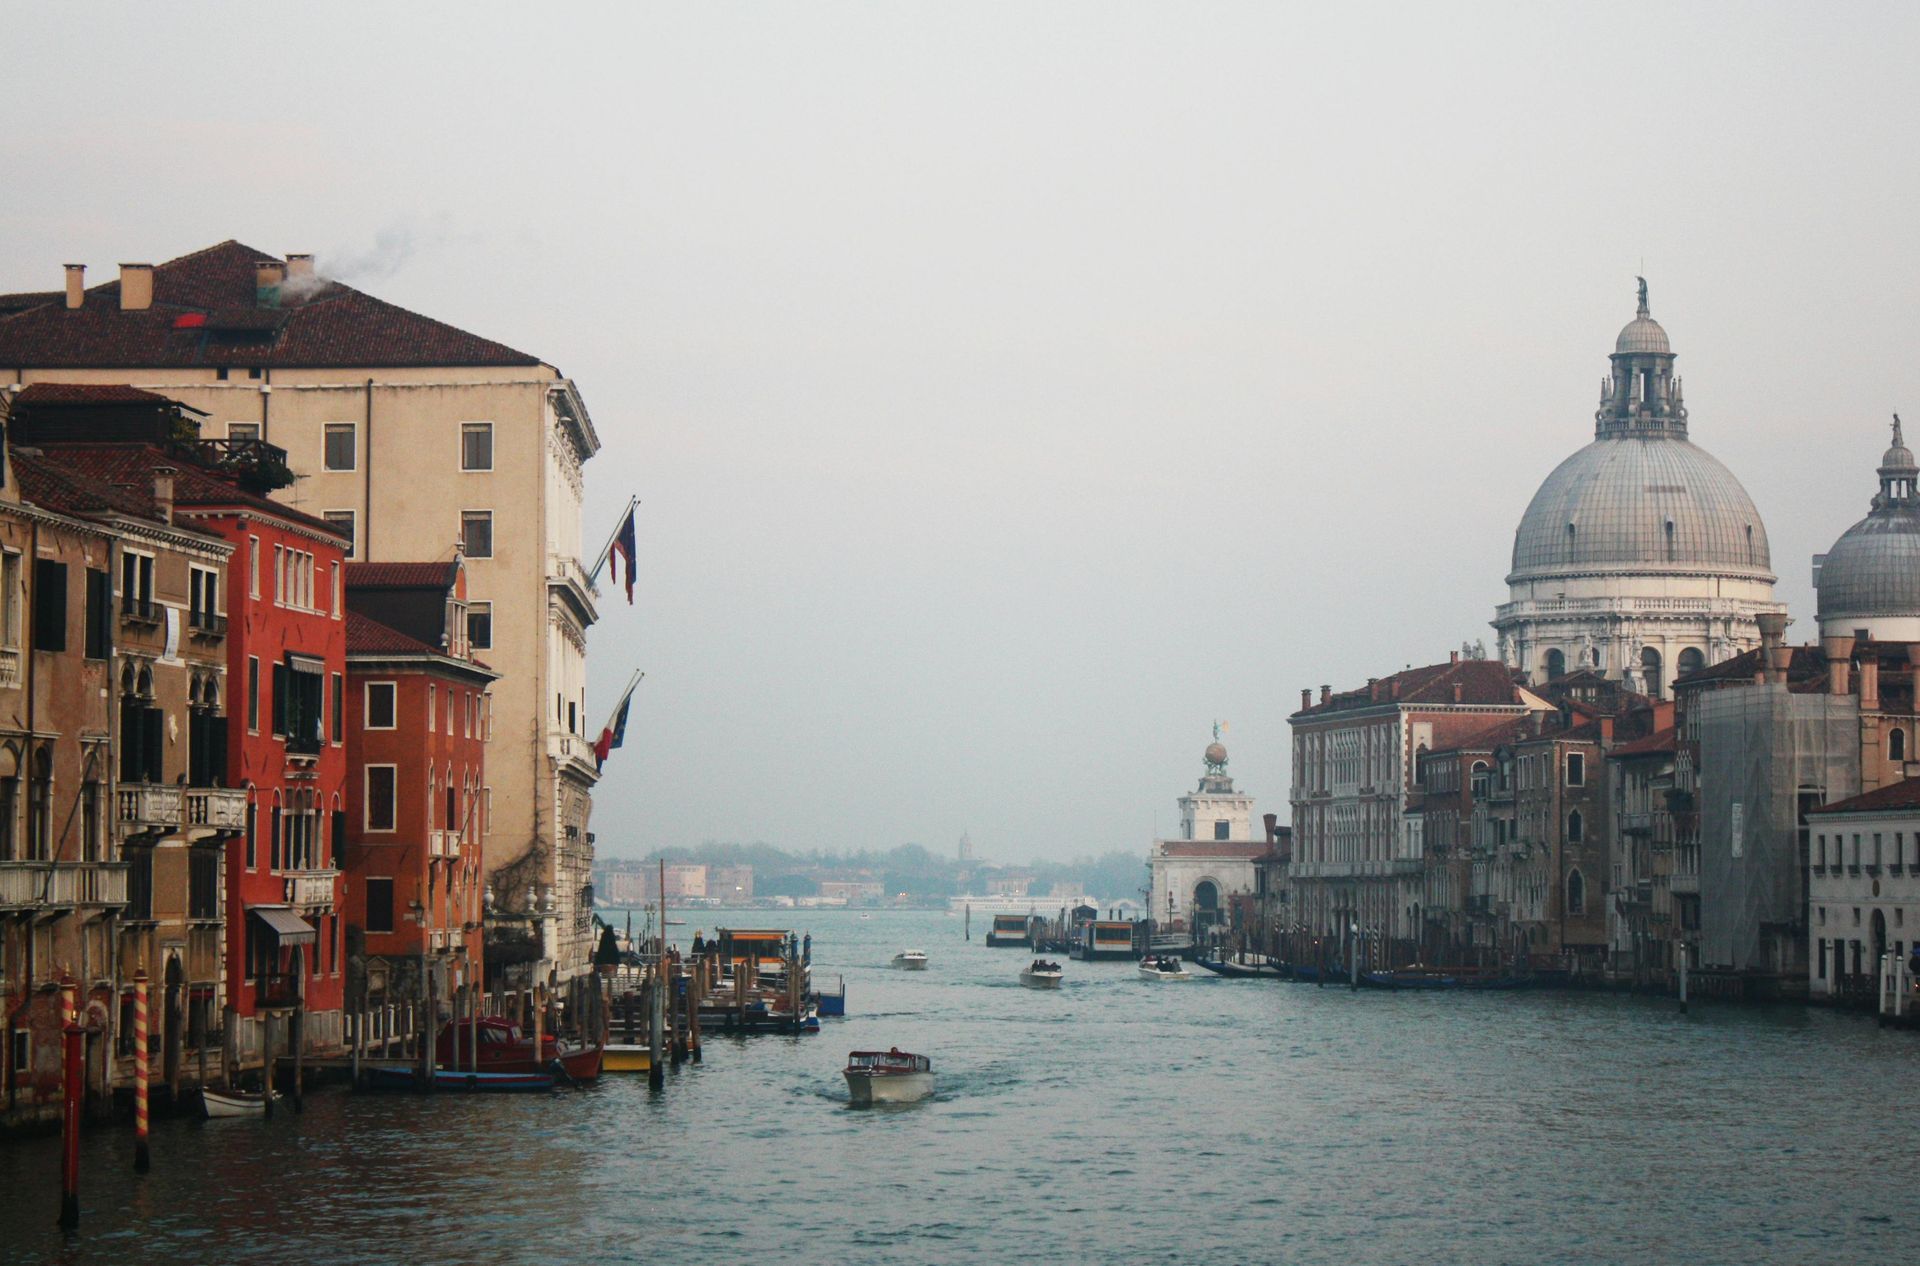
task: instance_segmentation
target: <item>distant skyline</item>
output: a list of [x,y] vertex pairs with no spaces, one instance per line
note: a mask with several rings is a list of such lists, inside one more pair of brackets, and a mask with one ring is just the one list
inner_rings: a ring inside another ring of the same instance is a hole
[[[637,606],[604,578],[587,713],[597,729],[633,668],[647,671],[593,811],[602,854],[755,839],[794,851],[922,846],[949,857],[964,830],[983,860],[1017,861],[1144,849],[1197,779],[1214,720],[1230,719],[1231,773],[1261,811],[1287,812],[1287,717],[1303,688],[1347,687],[1492,636],[1515,526],[1539,482],[1590,436],[1598,386],[1643,274],[1686,381],[1692,438],[1737,475],[1761,510],[1796,640],[1815,637],[1809,561],[1866,512],[1892,412],[1920,417],[1920,171],[1907,159],[1920,111],[1913,10],[1690,5],[1393,7],[983,3],[965,6],[430,8],[23,9],[13,14],[0,289],[57,289],[63,263],[157,262],[232,237],[267,250],[317,252],[321,267],[390,300],[546,358],[577,379],[606,447],[588,466],[587,562],[631,493],[640,496]],[[155,87],[185,65],[190,87]]]

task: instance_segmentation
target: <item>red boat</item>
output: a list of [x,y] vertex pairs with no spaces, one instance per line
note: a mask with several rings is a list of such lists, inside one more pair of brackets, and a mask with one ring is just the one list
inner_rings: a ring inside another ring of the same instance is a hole
[[577,1082],[596,1081],[601,1072],[602,1046],[558,1042],[552,1034],[542,1035],[541,1049],[536,1058],[531,1036],[523,1035],[519,1027],[503,1017],[483,1017],[477,1020],[451,1024],[442,1030],[436,1050],[436,1061],[443,1069],[470,1070],[476,1069],[474,1037],[478,1037],[477,1072],[490,1073],[564,1074],[565,1078]]

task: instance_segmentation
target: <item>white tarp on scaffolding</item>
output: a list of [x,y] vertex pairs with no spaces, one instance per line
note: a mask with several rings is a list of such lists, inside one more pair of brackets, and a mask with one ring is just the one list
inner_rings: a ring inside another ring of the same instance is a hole
[[1859,724],[1857,700],[1850,696],[1791,693],[1780,683],[1722,689],[1697,698],[1690,719],[1699,744],[1701,966],[1795,974],[1804,974],[1806,863],[1799,825],[1801,810],[1858,793]]

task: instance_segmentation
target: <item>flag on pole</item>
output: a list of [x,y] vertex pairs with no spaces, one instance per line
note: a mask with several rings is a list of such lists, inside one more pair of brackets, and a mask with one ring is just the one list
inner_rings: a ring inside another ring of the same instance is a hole
[[[637,540],[634,505],[630,504],[623,521],[616,532],[610,547],[610,559],[624,560],[626,571],[624,584],[627,601],[632,606],[636,572]],[[615,573],[618,574],[618,564],[615,562]]]
[[636,673],[626,689],[614,714],[593,745],[597,768],[603,767],[604,763],[611,751],[622,746],[629,713],[631,698],[643,674]]

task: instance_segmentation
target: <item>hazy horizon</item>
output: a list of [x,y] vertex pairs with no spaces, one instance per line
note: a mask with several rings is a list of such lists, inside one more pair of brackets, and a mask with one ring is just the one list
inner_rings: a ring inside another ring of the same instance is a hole
[[1902,157],[1920,111],[1912,9],[1685,6],[1389,8],[979,4],[947,8],[868,6],[502,9],[336,6],[311,14],[224,5],[160,10],[29,8],[14,13],[1,290],[57,289],[63,263],[157,262],[224,240],[319,254],[321,267],[384,298],[541,356],[576,378],[606,447],[587,467],[589,551],[632,493],[641,497],[638,605],[607,581],[590,643],[592,726],[635,666],[648,673],[595,802],[592,829],[609,857],[730,839],[800,851],[918,844],[946,856],[964,831],[983,860],[1092,857],[1170,833],[1216,719],[1256,812],[1287,812],[1287,723],[1303,687],[1349,687],[1491,635],[1516,522],[1547,472],[1591,437],[1599,383],[1642,274],[1686,380],[1692,438],[1733,470],[1761,510],[1796,637],[1813,634],[1809,560],[1865,513],[1893,411],[1920,417],[1919,172]]

